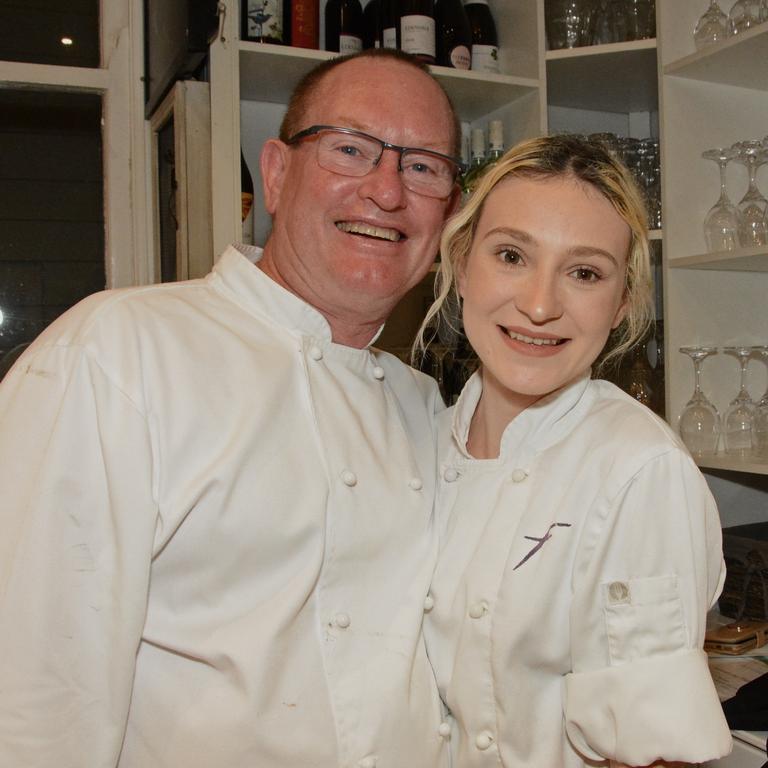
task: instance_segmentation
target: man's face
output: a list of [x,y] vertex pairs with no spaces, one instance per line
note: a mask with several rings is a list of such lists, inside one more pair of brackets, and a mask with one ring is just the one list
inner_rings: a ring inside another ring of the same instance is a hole
[[[270,148],[273,163],[280,159],[281,166],[271,173],[262,162],[267,209],[273,216],[273,229],[265,255],[265,268],[280,282],[328,316],[364,317],[370,320],[383,320],[399,298],[425,275],[436,256],[442,223],[454,204],[454,194],[444,199],[423,196],[404,188],[398,168],[398,153],[385,150],[379,165],[364,177],[347,177],[321,168],[316,161],[316,141],[310,140],[288,147],[281,143]],[[452,121],[447,101],[438,87],[422,71],[396,61],[361,59],[346,63],[327,74],[312,97],[299,130],[318,124],[354,128],[396,145],[430,149],[452,155]]]

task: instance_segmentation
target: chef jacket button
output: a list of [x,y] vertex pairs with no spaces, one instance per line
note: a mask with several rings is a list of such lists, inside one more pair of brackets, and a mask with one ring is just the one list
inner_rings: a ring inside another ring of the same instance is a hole
[[379,366],[375,366],[372,372],[375,379],[379,380],[383,380],[385,377],[385,372],[383,368]]
[[516,483],[522,482],[527,478],[527,473],[524,469],[518,468],[511,473],[511,480]]
[[309,354],[312,359],[316,361],[320,361],[323,357],[322,349],[316,346],[312,346],[309,350]]
[[611,583],[608,588],[609,597],[612,604],[625,603],[630,602],[630,593],[629,586],[624,582],[617,581]]
[[451,483],[457,480],[459,476],[459,474],[457,470],[451,467],[444,470],[443,477],[445,481]]
[[422,480],[418,477],[412,477],[409,482],[409,486],[412,490],[417,491],[421,490],[423,486]]
[[377,761],[375,756],[369,755],[359,761],[358,764],[359,768],[375,768]]
[[472,605],[469,609],[469,616],[474,619],[479,619],[483,617],[487,611],[487,604],[483,600]]
[[441,722],[438,728],[438,732],[441,737],[447,740],[450,738],[451,732],[451,728],[449,723],[444,721],[445,722]]
[[351,620],[349,615],[345,613],[338,613],[334,618],[334,622],[339,628],[344,629],[348,628],[351,624]]
[[351,488],[357,484],[357,476],[350,470],[346,469],[341,472],[341,478],[343,483]]
[[493,742],[493,738],[492,734],[486,731],[483,731],[476,736],[475,741],[475,745],[479,750],[483,751],[489,748]]
[[432,610],[434,606],[435,602],[433,597],[428,594],[424,600],[423,608],[424,612],[428,612]]

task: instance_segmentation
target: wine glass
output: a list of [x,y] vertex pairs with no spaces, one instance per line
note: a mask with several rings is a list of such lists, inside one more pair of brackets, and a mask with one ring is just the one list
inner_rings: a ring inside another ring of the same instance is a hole
[[679,418],[678,427],[682,440],[694,457],[701,457],[707,454],[714,454],[717,449],[720,427],[719,413],[714,405],[704,394],[701,388],[701,365],[704,359],[717,353],[717,347],[695,346],[685,346],[680,348],[680,352],[687,355],[692,361],[694,366],[695,384],[694,391],[690,399],[683,409]]
[[[757,458],[764,460],[768,460],[768,387],[761,398],[756,404],[753,425],[753,448]],[[763,345],[754,348],[762,357],[768,366],[768,346]]]
[[745,140],[732,145],[737,153],[736,160],[746,166],[749,178],[749,182],[747,191],[737,206],[739,213],[739,238],[741,246],[746,247],[764,245],[768,243],[768,222],[766,218],[766,211],[768,207],[768,201],[760,192],[756,183],[756,177],[757,169],[765,162],[768,154],[764,149],[761,141],[753,140]]
[[707,11],[701,16],[696,25],[694,31],[694,41],[696,49],[699,50],[709,45],[726,39],[728,33],[727,28],[728,18],[717,3],[717,0],[711,0]]
[[739,34],[760,23],[761,11],[760,6],[762,0],[737,0],[731,8],[728,17],[728,33],[730,36]]
[[768,0],[761,0],[760,7],[760,15],[759,17],[761,22],[768,21]]
[[728,162],[736,157],[735,150],[727,148],[716,148],[702,152],[702,157],[718,163],[720,176],[720,195],[717,201],[708,212],[704,221],[704,233],[709,251],[732,251],[738,246],[739,238],[739,212],[728,196],[726,188],[726,169]]
[[746,387],[746,380],[747,364],[755,349],[750,346],[726,346],[721,350],[726,354],[736,357],[739,361],[741,370],[739,391],[734,399],[730,404],[723,418],[723,429],[726,453],[743,459],[748,458],[752,451],[752,435],[755,406]]

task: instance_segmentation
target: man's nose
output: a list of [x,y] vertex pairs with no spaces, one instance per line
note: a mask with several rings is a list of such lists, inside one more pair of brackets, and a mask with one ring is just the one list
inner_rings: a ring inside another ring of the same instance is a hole
[[518,310],[524,314],[535,324],[541,324],[560,317],[563,311],[559,282],[555,274],[545,274],[539,271],[533,271],[524,282],[516,296],[515,303]]
[[362,178],[359,189],[360,197],[372,199],[382,210],[396,210],[406,206],[406,193],[400,169],[400,153],[395,150],[384,149],[381,157],[378,162],[367,175]]

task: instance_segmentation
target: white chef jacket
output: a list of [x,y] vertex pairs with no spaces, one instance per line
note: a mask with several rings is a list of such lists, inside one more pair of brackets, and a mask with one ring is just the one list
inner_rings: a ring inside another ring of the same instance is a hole
[[659,759],[698,762],[727,754],[731,738],[701,649],[707,612],[719,593],[724,576],[718,513],[705,481],[680,442],[662,421],[610,383],[583,378],[526,409],[505,428],[498,459],[475,460],[465,451],[469,425],[482,390],[481,376],[472,376],[455,408],[441,415],[439,509],[441,532],[440,556],[430,593],[433,606],[425,621],[426,642],[442,695],[454,717],[455,768],[503,765],[507,768],[578,768],[608,759],[640,767]]
[[42,334],[0,386],[0,764],[11,768],[305,768],[443,766],[450,758],[441,731],[441,705],[419,628],[438,546],[432,515],[435,468],[434,412],[442,407],[434,382],[384,352],[334,345],[326,319],[229,247],[206,279],[102,293],[88,298]]

